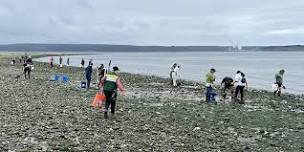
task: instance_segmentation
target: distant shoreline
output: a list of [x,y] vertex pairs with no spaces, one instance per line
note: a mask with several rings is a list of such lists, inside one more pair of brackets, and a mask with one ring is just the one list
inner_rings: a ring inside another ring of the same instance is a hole
[[304,45],[300,45],[278,46],[243,46],[241,50],[236,49],[235,46],[146,46],[124,45],[119,45],[97,44],[50,44],[28,43],[22,44],[12,44],[0,45],[0,52],[31,52],[41,51],[44,52],[201,52],[206,51],[206,52],[210,51],[214,52],[217,51],[219,52],[226,51],[224,52],[254,51],[304,51]]

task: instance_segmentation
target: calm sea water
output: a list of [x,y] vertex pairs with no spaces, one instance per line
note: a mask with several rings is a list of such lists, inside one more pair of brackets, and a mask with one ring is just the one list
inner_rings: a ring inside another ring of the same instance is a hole
[[[184,79],[200,81],[204,81],[205,75],[212,67],[216,69],[217,82],[220,83],[221,79],[226,76],[234,77],[237,70],[243,71],[246,75],[249,85],[249,87],[261,89],[271,90],[271,86],[274,82],[274,75],[281,69],[285,69],[284,82],[287,88],[285,91],[290,93],[303,94],[304,92],[304,58],[304,52],[154,52],[145,53],[135,52],[114,52],[100,53],[92,52],[92,55],[83,55],[69,56],[71,65],[79,66],[81,58],[85,59],[87,64],[89,59],[93,59],[94,66],[96,67],[102,63],[106,65],[108,64],[109,60],[112,60],[112,66],[117,65],[121,71],[136,73],[162,76],[163,77],[169,77],[169,70],[172,64],[175,63],[181,65],[181,78]],[[37,60],[48,62],[49,58],[45,57]],[[54,57],[54,61],[58,63],[59,61],[59,57]],[[67,57],[63,57],[65,63]]]

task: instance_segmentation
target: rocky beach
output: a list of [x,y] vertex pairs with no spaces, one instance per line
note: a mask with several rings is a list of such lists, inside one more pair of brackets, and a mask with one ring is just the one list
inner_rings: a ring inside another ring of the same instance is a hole
[[[230,100],[216,104],[209,104],[205,102],[204,85],[198,82],[188,81],[181,81],[181,86],[177,88],[170,87],[168,79],[155,76],[149,76],[127,73],[121,73],[127,92],[126,96],[119,95],[117,101],[117,114],[115,118],[105,120],[101,111],[93,108],[91,103],[98,89],[94,87],[88,91],[81,89],[79,85],[83,75],[83,69],[75,67],[54,68],[50,69],[47,63],[34,62],[34,68],[31,79],[25,79],[22,74],[20,78],[15,77],[23,73],[22,64],[10,65],[10,58],[3,55],[0,58],[0,83],[1,87],[0,98],[0,151],[182,151],[260,151],[304,151],[304,97],[299,95],[285,94],[281,97],[273,97],[272,93],[262,90],[251,89],[246,92],[245,104],[241,105]],[[67,74],[70,78],[70,83],[66,83],[51,81],[54,74]]]

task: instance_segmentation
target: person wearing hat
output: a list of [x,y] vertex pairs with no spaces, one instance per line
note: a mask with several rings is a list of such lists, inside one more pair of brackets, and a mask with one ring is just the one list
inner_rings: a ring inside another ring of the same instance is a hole
[[211,68],[209,73],[206,76],[206,89],[207,87],[206,96],[206,102],[210,102],[215,100],[214,97],[215,95],[213,87],[213,84],[215,80],[215,74],[216,70],[213,68]]
[[100,82],[99,87],[103,89],[102,90],[104,93],[106,97],[105,107],[104,114],[104,118],[107,119],[108,119],[108,110],[111,105],[111,113],[113,117],[115,113],[116,100],[117,96],[117,90],[121,91],[123,94],[124,96],[125,94],[125,89],[121,81],[121,77],[119,77],[117,73],[119,70],[120,69],[116,66],[114,66],[112,71],[107,73],[102,79]]
[[279,97],[280,95],[281,97],[281,92],[282,88],[285,89],[285,86],[283,84],[283,76],[285,72],[285,70],[283,69],[281,70],[277,73],[275,75],[275,84],[277,85],[276,89],[277,88],[274,92],[273,95],[275,96],[277,93]]

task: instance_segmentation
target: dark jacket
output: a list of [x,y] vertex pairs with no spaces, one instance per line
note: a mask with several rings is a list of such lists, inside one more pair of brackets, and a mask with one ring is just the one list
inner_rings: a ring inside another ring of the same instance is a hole
[[87,80],[91,80],[91,78],[93,70],[92,66],[89,66],[85,68],[85,75]]

